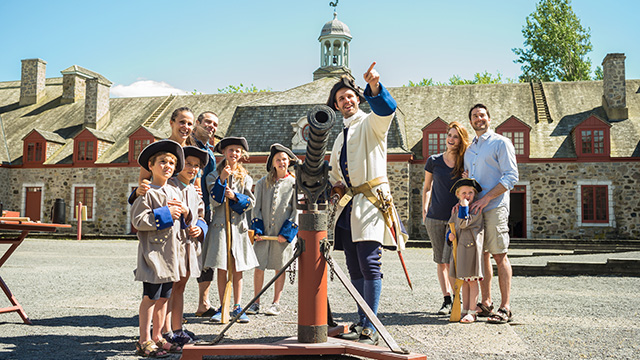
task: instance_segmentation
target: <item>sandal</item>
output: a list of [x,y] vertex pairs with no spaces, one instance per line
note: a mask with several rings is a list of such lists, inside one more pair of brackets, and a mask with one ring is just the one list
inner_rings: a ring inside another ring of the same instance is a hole
[[197,317],[205,317],[209,318],[217,313],[216,309],[212,307],[211,307],[206,310],[207,311],[201,312],[196,312],[195,315]]
[[480,317],[489,317],[494,315],[496,313],[492,310],[494,309],[493,302],[491,305],[487,306],[482,303],[477,303],[477,308],[481,310],[477,312],[477,316]]
[[143,357],[162,358],[170,356],[162,349],[161,349],[151,340],[147,340],[144,344],[140,344],[137,340],[136,343],[136,355]]
[[462,323],[472,323],[476,321],[477,320],[477,316],[476,311],[468,311],[468,313],[459,321]]
[[489,323],[496,324],[505,324],[511,321],[513,316],[511,311],[504,308],[499,308],[497,312],[488,318],[487,322]]
[[182,347],[179,345],[174,343],[168,342],[166,339],[162,338],[160,340],[156,342],[156,346],[161,349],[170,353],[182,353]]

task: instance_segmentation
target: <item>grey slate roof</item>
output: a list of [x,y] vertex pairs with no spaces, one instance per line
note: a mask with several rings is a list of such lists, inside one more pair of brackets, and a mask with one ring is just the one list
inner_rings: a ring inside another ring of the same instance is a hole
[[[59,135],[55,133],[43,130],[37,129],[32,129],[39,134],[48,142],[52,142],[62,144],[64,144],[66,140]],[[22,139],[24,140],[28,134]]]

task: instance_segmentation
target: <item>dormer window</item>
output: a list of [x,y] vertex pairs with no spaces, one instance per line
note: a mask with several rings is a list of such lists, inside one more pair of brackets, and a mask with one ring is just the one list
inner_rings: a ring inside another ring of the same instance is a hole
[[530,126],[514,116],[512,116],[496,128],[496,133],[497,133],[507,138],[511,141],[515,148],[516,160],[520,162],[529,160],[530,148]]
[[95,141],[78,141],[77,150],[76,155],[77,153],[77,161],[95,161],[94,155]]
[[40,164],[44,162],[44,155],[43,150],[45,146],[43,142],[30,142],[26,144],[27,149],[26,151],[27,157],[26,155],[25,163],[36,163]]
[[46,162],[48,157],[59,149],[65,144],[65,140],[58,134],[33,128],[23,139],[23,166],[32,167],[42,166]]
[[432,155],[443,153],[446,149],[446,141],[448,124],[438,117],[422,129],[423,133],[422,146],[422,154],[425,159]]
[[164,138],[163,134],[154,129],[142,126],[129,135],[129,164],[133,165],[137,165],[137,160],[140,154],[144,148],[155,141],[159,139]]
[[592,115],[578,125],[576,127],[573,131],[576,151],[576,155],[584,160],[597,159],[605,158],[610,156],[610,125],[601,119],[594,115]]

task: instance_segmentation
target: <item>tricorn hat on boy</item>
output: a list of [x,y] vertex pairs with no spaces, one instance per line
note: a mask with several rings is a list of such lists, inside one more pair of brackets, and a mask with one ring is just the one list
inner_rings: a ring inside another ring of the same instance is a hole
[[247,142],[245,138],[243,137],[225,137],[216,144],[214,148],[214,151],[222,154],[224,148],[230,145],[238,145],[244,148],[244,150],[248,152],[249,151],[249,147]]
[[185,160],[189,156],[193,156],[199,158],[200,162],[200,167],[203,168],[207,165],[209,160],[209,156],[208,152],[204,150],[194,146],[187,146],[183,148]]
[[272,167],[272,162],[274,157],[277,153],[282,152],[286,153],[290,159],[290,166],[292,166],[299,161],[296,155],[288,148],[278,143],[273,143],[270,148],[270,154],[267,160],[266,165],[267,171],[270,171]]
[[362,90],[356,85],[354,80],[351,76],[343,75],[339,81],[332,87],[329,97],[327,101],[327,105],[335,111],[339,110],[335,107],[336,99],[336,95],[339,90],[343,88],[347,88],[355,92],[359,99],[362,104],[365,100]]
[[149,159],[155,154],[162,152],[166,152],[175,155],[177,159],[176,164],[174,171],[174,175],[183,169],[184,163],[184,155],[182,147],[176,142],[172,140],[167,139],[163,139],[152,143],[144,148],[140,154],[138,158],[138,162],[145,170],[150,171],[149,166]]
[[462,186],[469,186],[474,188],[478,193],[482,192],[482,188],[479,184],[475,179],[467,178],[461,178],[455,182],[450,191],[453,194],[455,194],[457,189]]

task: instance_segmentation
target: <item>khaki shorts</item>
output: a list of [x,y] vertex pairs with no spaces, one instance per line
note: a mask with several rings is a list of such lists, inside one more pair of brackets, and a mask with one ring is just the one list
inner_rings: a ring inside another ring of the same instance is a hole
[[446,235],[448,228],[448,221],[433,219],[427,217],[424,222],[433,250],[433,261],[439,264],[449,264],[452,251],[452,247],[447,244],[446,239]]
[[507,253],[510,240],[508,224],[509,212],[506,207],[501,206],[494,209],[483,212],[485,230],[484,228],[484,251],[493,254],[502,254]]

